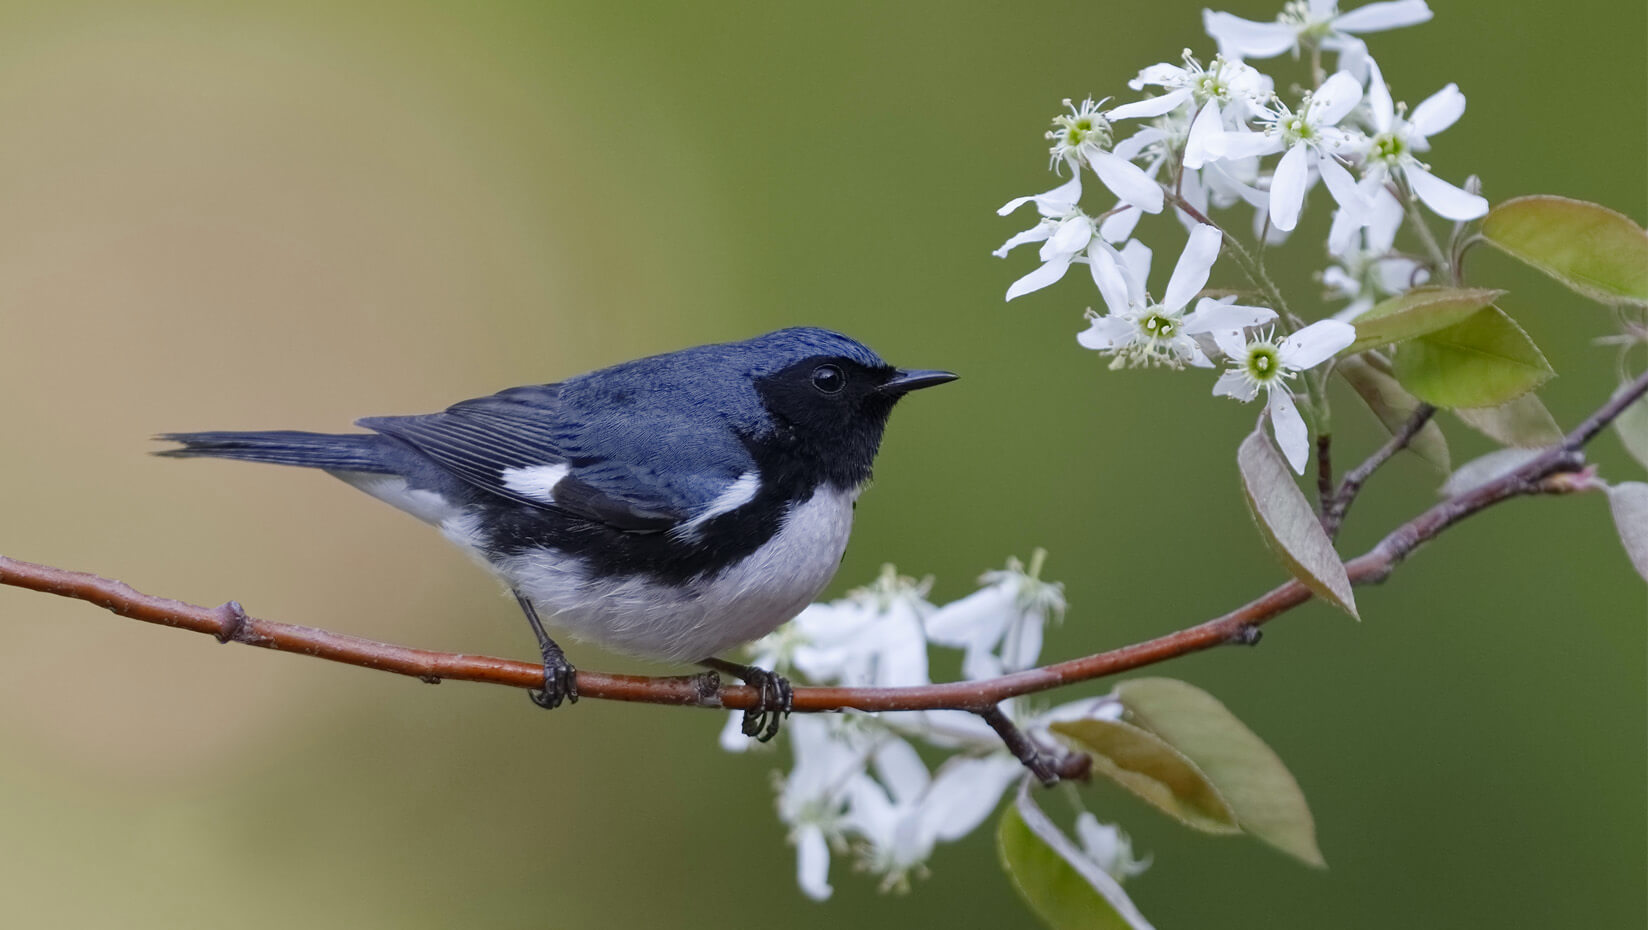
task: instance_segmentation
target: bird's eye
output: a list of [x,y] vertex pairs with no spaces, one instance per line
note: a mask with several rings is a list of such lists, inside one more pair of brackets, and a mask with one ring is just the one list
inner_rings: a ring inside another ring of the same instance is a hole
[[812,384],[820,392],[826,394],[837,394],[844,388],[846,380],[845,376],[839,368],[833,365],[822,365],[815,369],[812,375]]

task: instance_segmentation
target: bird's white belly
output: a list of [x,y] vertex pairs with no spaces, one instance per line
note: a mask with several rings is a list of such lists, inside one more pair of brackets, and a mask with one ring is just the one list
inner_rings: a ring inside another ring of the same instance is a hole
[[576,560],[550,549],[503,558],[493,567],[545,614],[544,620],[578,638],[618,652],[659,660],[691,662],[717,655],[731,647],[760,638],[799,613],[826,587],[838,568],[848,540],[858,490],[843,491],[821,486],[810,499],[790,509],[776,534],[752,554],[716,573],[673,586],[641,578],[591,577]]

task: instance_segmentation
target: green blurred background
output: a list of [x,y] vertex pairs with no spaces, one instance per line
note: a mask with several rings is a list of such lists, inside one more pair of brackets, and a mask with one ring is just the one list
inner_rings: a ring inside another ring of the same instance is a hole
[[[1196,5],[1145,0],[977,4],[427,4],[7,3],[0,13],[0,355],[7,439],[0,552],[119,577],[145,590],[211,605],[235,597],[257,615],[433,648],[532,657],[527,627],[482,572],[413,520],[313,472],[147,458],[150,433],[201,428],[344,428],[357,415],[422,412],[516,383],[541,382],[638,355],[807,323],[844,329],[903,365],[953,367],[965,378],[898,411],[834,593],[870,579],[883,561],[938,578],[938,598],[964,594],[976,573],[1044,545],[1073,606],[1045,655],[1064,658],[1158,634],[1219,612],[1282,579],[1243,510],[1232,459],[1254,412],[1208,396],[1210,377],[1110,371],[1072,339],[1095,295],[1083,276],[1006,306],[1001,293],[1033,260],[987,253],[1029,220],[992,213],[1007,198],[1052,187],[1041,132],[1063,96],[1121,94],[1136,69],[1191,48],[1209,56]],[[117,619],[84,604],[0,588],[0,923],[21,927],[711,926],[1030,926],[995,862],[988,829],[941,851],[909,896],[883,896],[839,859],[827,905],[801,898],[769,785],[784,755],[730,756],[714,746],[722,715],[591,702],[547,716],[504,689],[419,682],[213,642]],[[1193,836],[1111,790],[1088,788],[1090,807],[1125,824],[1158,864],[1129,888],[1159,927],[1644,926],[1645,601],[1598,496],[1513,502],[1454,529],[1360,599],[1363,624],[1313,603],[1269,627],[1261,648],[1196,655],[1161,670],[1216,692],[1286,758],[1313,803],[1330,871],[1310,872],[1250,841]],[[1433,24],[1372,38],[1399,100],[1459,81],[1471,106],[1432,158],[1441,177],[1480,173],[1492,198],[1551,191],[1645,215],[1645,10],[1640,0],[1523,4],[1438,0]],[[1507,303],[1562,372],[1544,393],[1558,419],[1572,424],[1612,389],[1607,314],[1498,256],[1476,253],[1472,279],[1515,289]],[[1396,460],[1354,511],[1344,550],[1357,553],[1430,499],[1436,479],[1420,462]],[[1320,202],[1284,283],[1312,315]],[[1375,444],[1371,419],[1341,404],[1342,462]],[[1608,476],[1641,479],[1610,434],[1592,450]],[[1489,448],[1448,419],[1456,463]],[[583,649],[573,657],[588,668],[644,669]],[[1275,5],[1243,0],[1233,12],[1268,19]],[[1154,227],[1159,256],[1183,240]]]

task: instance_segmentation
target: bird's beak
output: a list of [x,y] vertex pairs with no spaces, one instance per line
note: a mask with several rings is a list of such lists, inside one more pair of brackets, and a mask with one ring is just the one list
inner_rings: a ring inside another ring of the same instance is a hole
[[949,371],[937,370],[901,370],[896,371],[894,377],[885,382],[877,389],[879,393],[900,396],[914,390],[939,385],[956,380],[959,376]]

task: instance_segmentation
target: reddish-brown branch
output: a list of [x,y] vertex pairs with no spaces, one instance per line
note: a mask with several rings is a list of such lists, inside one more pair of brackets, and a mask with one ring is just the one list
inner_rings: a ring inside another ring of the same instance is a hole
[[[429,651],[247,616],[235,602],[211,608],[144,594],[121,582],[89,574],[0,557],[0,583],[84,600],[129,618],[215,636],[220,639],[410,676],[431,682],[453,679],[530,689],[543,687],[543,668],[538,664],[491,657]],[[1177,632],[1113,650],[987,680],[893,688],[796,688],[793,707],[797,712],[959,709],[987,715],[1003,700],[1121,673],[1220,645],[1255,642],[1258,627],[1313,596],[1303,584],[1291,580],[1227,614]],[[1648,391],[1646,372],[1554,447],[1511,473],[1436,505],[1393,531],[1366,553],[1345,564],[1352,585],[1379,582],[1416,549],[1456,523],[1499,502],[1521,495],[1563,493],[1591,488],[1580,449],[1627,406]],[[757,692],[746,686],[726,686],[708,693],[698,677],[651,678],[579,671],[578,684],[582,698],[747,710],[757,702]]]

